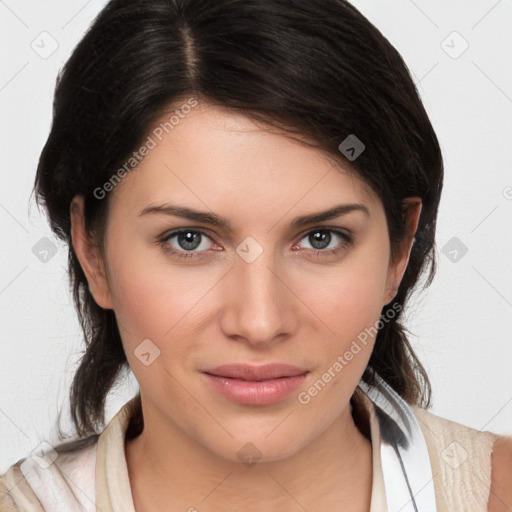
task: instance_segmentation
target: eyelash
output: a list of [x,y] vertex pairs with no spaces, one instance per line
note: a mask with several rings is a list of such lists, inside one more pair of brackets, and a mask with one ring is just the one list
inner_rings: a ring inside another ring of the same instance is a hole
[[[311,229],[304,233],[299,240],[300,241],[309,235],[316,232],[329,232],[339,236],[343,240],[335,248],[327,249],[306,249],[316,257],[322,257],[334,255],[344,249],[353,245],[353,236],[345,231],[339,229],[326,227],[320,227]],[[169,245],[168,241],[175,236],[186,232],[198,233],[210,239],[212,237],[205,231],[198,228],[191,229],[187,228],[181,228],[166,234],[163,238],[158,240],[158,245],[160,245],[166,253],[169,253],[179,258],[203,258],[206,251],[197,252],[185,251],[180,251],[176,250]]]

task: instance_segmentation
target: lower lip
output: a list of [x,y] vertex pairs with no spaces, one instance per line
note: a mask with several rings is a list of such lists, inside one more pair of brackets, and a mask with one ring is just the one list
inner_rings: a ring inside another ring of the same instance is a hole
[[290,377],[284,377],[262,381],[248,381],[222,377],[204,373],[213,387],[219,392],[232,401],[243,404],[250,405],[266,405],[278,402],[298,388],[305,380],[307,373],[301,375]]

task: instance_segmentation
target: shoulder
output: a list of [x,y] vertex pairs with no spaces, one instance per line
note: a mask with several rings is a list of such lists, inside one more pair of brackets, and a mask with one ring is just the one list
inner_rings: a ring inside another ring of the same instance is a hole
[[20,459],[17,463],[13,464],[4,474],[0,475],[0,510],[3,512],[24,512],[28,510],[35,512],[44,512],[41,504],[36,495],[26,480],[20,467],[26,459]]
[[439,416],[416,406],[412,406],[413,411],[423,432],[430,457],[436,491],[436,499],[448,510],[459,510],[463,507],[481,511],[486,510],[491,494],[491,471],[494,464],[492,457],[495,444],[501,436],[489,431],[482,431]]
[[0,510],[8,512],[16,512],[53,510],[55,506],[55,497],[70,510],[80,510],[89,511],[95,500],[95,464],[97,444],[96,436],[90,438],[60,445],[53,448],[47,445],[15,463],[4,474],[0,475]]
[[492,455],[491,486],[489,500],[489,512],[509,512],[512,508],[512,437],[507,437],[503,436],[498,438],[494,444]]
[[427,439],[432,445],[441,450],[444,459],[450,459],[450,451],[453,454],[459,453],[460,457],[464,459],[470,456],[479,457],[490,456],[495,442],[500,436],[490,431],[482,431],[448,419],[437,415],[425,409],[415,406],[411,407]]
[[458,442],[462,447],[466,446],[475,449],[482,449],[490,454],[494,443],[500,436],[492,432],[479,430],[437,415],[425,409],[416,406],[412,406],[415,415],[418,420],[423,431],[427,431],[430,435],[431,440],[441,446],[448,442]]

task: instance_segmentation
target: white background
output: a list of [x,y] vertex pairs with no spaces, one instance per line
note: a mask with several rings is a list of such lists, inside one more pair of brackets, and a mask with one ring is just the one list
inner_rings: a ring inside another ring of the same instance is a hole
[[[446,175],[438,226],[439,273],[430,289],[417,295],[408,315],[412,342],[430,374],[434,393],[433,413],[472,427],[512,435],[512,267],[512,32],[512,2],[507,0],[456,1],[410,0],[353,0],[354,4],[379,28],[403,56],[413,75],[444,152]],[[39,155],[50,128],[53,89],[57,72],[105,2],[101,0],[25,0],[0,1],[0,168],[1,175],[0,202],[0,334],[1,338],[0,373],[0,473],[44,441],[53,442],[58,409],[67,410],[68,389],[81,349],[81,333],[68,289],[66,248],[52,234],[47,221],[30,198]],[[115,392],[108,404],[107,421],[137,389],[133,379]],[[31,250],[45,236],[57,247],[57,253],[44,264]],[[441,250],[455,236],[469,249],[453,263]],[[31,48],[33,43],[51,50],[51,40],[39,34],[46,31],[59,43],[55,52],[44,60]]]

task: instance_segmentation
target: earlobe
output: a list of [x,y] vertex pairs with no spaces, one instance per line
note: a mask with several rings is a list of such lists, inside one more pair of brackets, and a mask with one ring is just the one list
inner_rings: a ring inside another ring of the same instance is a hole
[[104,309],[114,309],[111,299],[108,281],[106,275],[103,260],[99,251],[91,242],[86,232],[84,218],[84,202],[82,196],[76,195],[73,199],[70,206],[71,230],[71,240],[74,251],[87,278],[89,290],[97,304]]
[[398,291],[398,288],[394,286],[393,286],[389,288],[388,287],[388,292],[386,300],[387,301],[383,304],[386,305],[387,305],[391,303],[395,297]]

